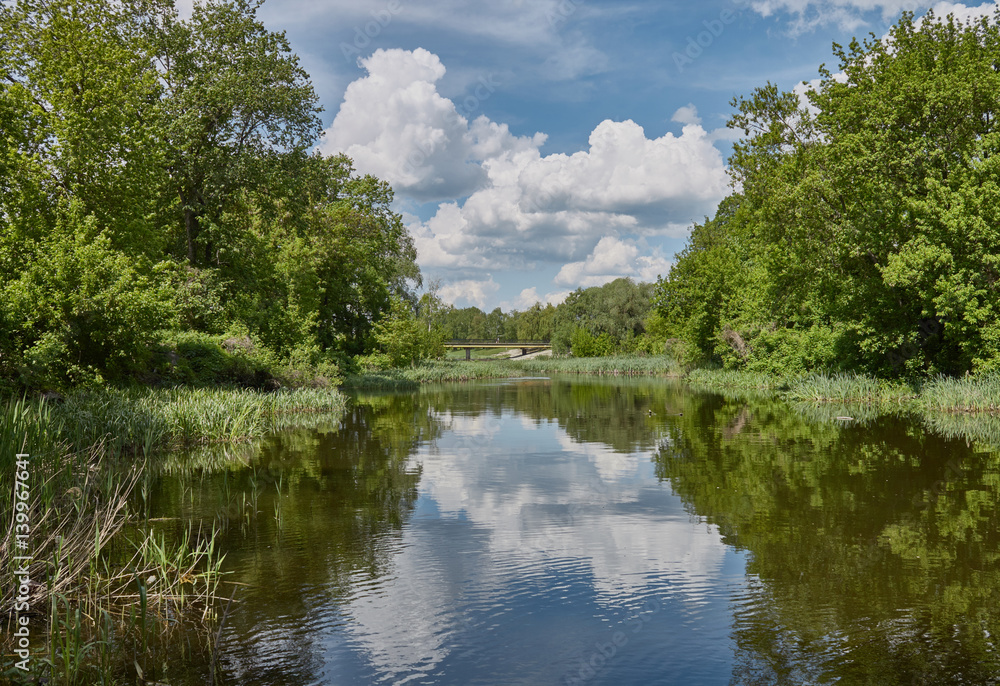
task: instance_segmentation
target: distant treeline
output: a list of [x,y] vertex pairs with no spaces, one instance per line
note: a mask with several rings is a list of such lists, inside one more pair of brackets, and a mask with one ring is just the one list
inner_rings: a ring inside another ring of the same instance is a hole
[[426,295],[421,302],[421,316],[440,332],[444,339],[474,339],[538,341],[551,342],[555,353],[587,357],[638,352],[663,353],[665,341],[661,317],[653,308],[653,284],[634,282],[626,278],[620,278],[602,286],[576,290],[557,306],[536,304],[527,310],[504,313],[499,307],[488,313],[476,307],[458,308],[446,306]]
[[821,67],[819,84],[805,92],[805,100],[770,84],[737,101],[730,125],[744,134],[728,163],[738,191],[722,203],[714,217],[697,226],[668,277],[659,282],[655,299],[669,335],[683,340],[688,361],[759,371],[853,370],[894,377],[1000,371],[1000,27],[1000,15],[967,24],[929,14],[919,21],[907,13],[887,36],[835,47],[837,73]]

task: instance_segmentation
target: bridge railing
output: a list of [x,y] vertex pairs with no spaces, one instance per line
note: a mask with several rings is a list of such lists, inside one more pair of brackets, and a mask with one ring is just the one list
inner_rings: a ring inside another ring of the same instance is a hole
[[548,341],[511,341],[496,339],[469,339],[465,340],[451,340],[443,342],[447,346],[453,346],[460,347],[464,345],[490,345],[520,347],[547,347],[552,344]]

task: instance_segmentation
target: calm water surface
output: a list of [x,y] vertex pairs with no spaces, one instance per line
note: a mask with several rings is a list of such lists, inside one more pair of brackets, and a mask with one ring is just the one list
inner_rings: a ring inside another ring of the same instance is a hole
[[[221,526],[229,578],[242,584],[222,633],[219,665],[226,684],[887,684],[1000,684],[1000,560],[998,455],[954,421],[932,426],[920,420],[890,416],[835,419],[844,408],[796,408],[771,400],[698,393],[675,382],[552,378],[441,386],[410,393],[358,395],[340,425],[285,432],[227,462],[211,456],[170,460],[155,487],[154,514],[168,533],[192,525]],[[164,682],[205,683],[206,651],[195,646],[163,668]]]

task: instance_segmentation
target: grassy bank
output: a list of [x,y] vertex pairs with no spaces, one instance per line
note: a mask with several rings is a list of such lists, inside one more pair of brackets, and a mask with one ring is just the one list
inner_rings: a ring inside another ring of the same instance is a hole
[[584,374],[630,376],[666,376],[682,378],[695,387],[710,390],[754,391],[777,394],[789,401],[801,403],[823,403],[889,405],[922,411],[956,413],[1000,413],[1000,375],[955,378],[939,377],[927,380],[887,380],[859,374],[811,374],[803,376],[778,376],[761,373],[719,369],[697,369],[686,371],[672,358],[661,356],[624,356],[596,358],[545,358],[528,360],[428,361],[413,367],[347,376],[343,387],[351,389],[411,389],[426,383],[526,376],[537,374]]
[[362,389],[397,389],[414,388],[423,383],[529,376],[536,374],[580,374],[630,376],[681,376],[682,370],[673,359],[661,356],[623,356],[599,358],[538,358],[530,360],[428,361],[413,367],[345,377],[345,388]]
[[285,425],[296,423],[296,417],[305,414],[336,414],[345,410],[346,398],[340,391],[320,389],[300,389],[288,391],[264,392],[238,388],[177,388],[164,390],[142,389],[85,391],[74,393],[50,409],[54,419],[59,422],[61,435],[71,449],[79,450],[100,443],[111,455],[128,454],[147,455],[154,451],[177,448],[194,444],[246,441],[261,437]]
[[[162,644],[181,621],[210,637],[209,626],[215,617],[221,555],[215,548],[213,531],[193,531],[175,543],[154,538],[135,512],[133,494],[157,451],[185,446],[247,442],[287,425],[339,418],[347,403],[340,391],[310,389],[267,393],[242,389],[180,389],[78,390],[57,401],[15,399],[0,403],[0,511],[23,517],[28,535],[19,540],[13,515],[3,532],[0,578],[13,579],[15,555],[31,555],[27,603],[35,617],[31,625],[33,665],[55,683],[132,683],[143,669],[147,679],[155,666],[153,644]],[[7,625],[0,647],[6,657],[0,663],[0,677],[24,676],[13,667],[12,620],[19,589],[5,581],[0,602]],[[23,505],[16,505],[14,478],[25,482]],[[125,527],[134,530],[127,543],[119,535]],[[18,464],[18,453],[29,455]]]
[[696,386],[708,389],[760,390],[775,393],[789,401],[816,403],[891,405],[917,411],[945,413],[1000,413],[1000,375],[955,378],[947,377],[909,381],[887,380],[859,374],[815,374],[799,377],[782,377],[741,371],[696,369],[686,374],[685,379]]

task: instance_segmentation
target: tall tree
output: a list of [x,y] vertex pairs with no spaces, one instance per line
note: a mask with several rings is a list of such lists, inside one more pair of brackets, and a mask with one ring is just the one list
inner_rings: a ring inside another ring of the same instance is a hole
[[187,259],[194,265],[217,265],[226,227],[219,224],[221,215],[241,190],[254,190],[265,196],[276,195],[289,161],[302,160],[321,130],[318,99],[306,74],[283,33],[268,31],[255,15],[263,0],[208,0],[195,4],[191,20],[179,20],[171,3],[159,3],[145,24],[156,50],[157,63],[164,91],[163,110],[167,165],[183,218],[183,238]]
[[[851,42],[847,49],[835,45],[838,73],[822,68],[819,86],[806,92],[809,105],[769,84],[733,104],[739,109],[730,124],[746,136],[735,144],[729,167],[741,188],[738,215],[694,232],[691,245],[661,286],[662,315],[698,349],[725,349],[727,342],[743,341],[744,354],[730,362],[751,365],[771,358],[803,368],[833,362],[880,373],[952,373],[1000,368],[1000,261],[1000,235],[997,113],[1000,109],[1000,29],[995,18],[963,23],[950,16],[942,20],[931,12],[918,21],[906,13],[886,38]],[[712,301],[721,283],[736,297],[728,311],[694,306],[677,309],[681,294]],[[714,232],[712,257],[698,245]],[[738,275],[711,274],[713,261]]]
[[11,122],[5,138],[16,138],[16,144],[8,149],[9,172],[16,178],[16,188],[7,187],[0,204],[23,241],[37,235],[43,225],[54,220],[53,210],[60,201],[76,200],[110,235],[115,247],[142,252],[158,239],[145,220],[156,207],[158,187],[165,177],[157,132],[156,110],[162,91],[151,66],[152,52],[133,24],[130,8],[118,3],[100,3],[83,0],[26,0],[0,6],[0,32],[4,36],[0,53],[0,77],[5,83],[3,101],[17,110],[17,122]]

